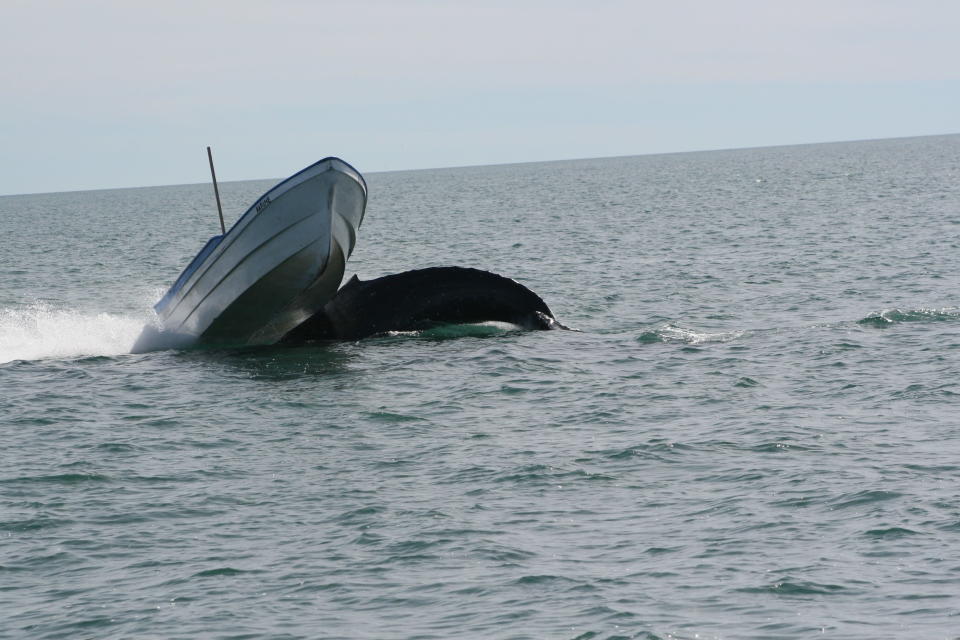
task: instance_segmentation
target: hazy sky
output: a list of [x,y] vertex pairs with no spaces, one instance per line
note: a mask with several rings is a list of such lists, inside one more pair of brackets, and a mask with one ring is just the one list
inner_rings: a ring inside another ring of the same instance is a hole
[[213,145],[220,180],[283,177],[326,155],[340,155],[363,172],[960,132],[960,2],[949,0],[661,0],[473,0],[460,2],[436,0],[270,1],[0,0],[0,194],[201,182],[207,179],[205,145]]

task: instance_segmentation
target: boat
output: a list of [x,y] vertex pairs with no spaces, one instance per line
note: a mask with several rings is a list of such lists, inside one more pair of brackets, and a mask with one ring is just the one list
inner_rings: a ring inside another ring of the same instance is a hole
[[346,262],[353,250],[366,207],[367,187],[361,173],[339,158],[328,156],[277,184],[254,202],[225,234],[212,237],[182,272],[168,292],[155,305],[162,333],[176,338],[179,345],[200,344],[240,346],[272,344],[319,311],[335,295],[343,277]]

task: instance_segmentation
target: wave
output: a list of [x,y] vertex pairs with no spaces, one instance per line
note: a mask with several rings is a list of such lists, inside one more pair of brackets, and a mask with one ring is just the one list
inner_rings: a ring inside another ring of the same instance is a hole
[[741,330],[713,333],[694,330],[668,323],[651,328],[637,336],[636,340],[641,343],[673,342],[694,345],[708,343],[719,343],[732,341],[744,335],[746,331]]
[[67,359],[83,357],[120,355],[130,353],[135,342],[151,321],[141,318],[105,313],[84,313],[76,310],[55,308],[45,303],[37,303],[20,308],[0,309],[0,364],[17,360],[37,360],[53,358]]
[[903,310],[895,308],[872,314],[858,321],[858,324],[879,327],[886,327],[894,324],[906,322],[941,322],[960,321],[960,309],[954,308],[928,309],[924,308],[909,310]]
[[377,334],[377,337],[396,338],[419,338],[438,341],[468,337],[482,338],[501,335],[524,330],[521,326],[506,322],[496,321],[486,321],[473,323],[453,324],[443,323],[424,329],[389,331],[382,334]]
[[[730,342],[746,336],[779,331],[791,327],[785,326],[773,328],[757,328],[734,330],[719,332],[710,332],[687,328],[670,322],[664,322],[650,327],[635,337],[636,341],[643,344],[656,343],[677,343],[693,345]],[[855,322],[859,325],[884,328],[901,323],[923,323],[960,322],[960,308],[951,307],[938,309],[919,308],[915,309],[890,309],[871,314]],[[850,327],[853,322],[848,320],[834,323],[807,325],[803,329],[841,328]]]

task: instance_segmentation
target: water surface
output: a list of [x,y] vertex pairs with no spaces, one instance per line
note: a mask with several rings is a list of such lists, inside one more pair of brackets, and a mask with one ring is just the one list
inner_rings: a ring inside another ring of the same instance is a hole
[[[425,266],[466,265],[511,276],[541,295],[561,320],[581,332],[525,332],[502,326],[477,326],[297,348],[128,352],[159,296],[218,225],[208,185],[1,197],[0,206],[0,429],[0,636],[14,638],[811,638],[958,638],[960,612],[960,135],[838,144],[373,174],[367,213],[348,272],[368,278]],[[274,181],[222,184],[226,213],[234,219]]]

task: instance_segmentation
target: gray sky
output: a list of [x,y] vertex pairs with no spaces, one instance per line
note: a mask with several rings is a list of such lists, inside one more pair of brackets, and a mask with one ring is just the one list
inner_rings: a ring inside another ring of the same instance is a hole
[[201,182],[208,178],[204,146],[213,145],[220,180],[283,177],[326,155],[339,155],[364,172],[960,132],[960,3],[949,0],[751,0],[703,1],[431,0],[275,1],[0,0],[0,194]]

